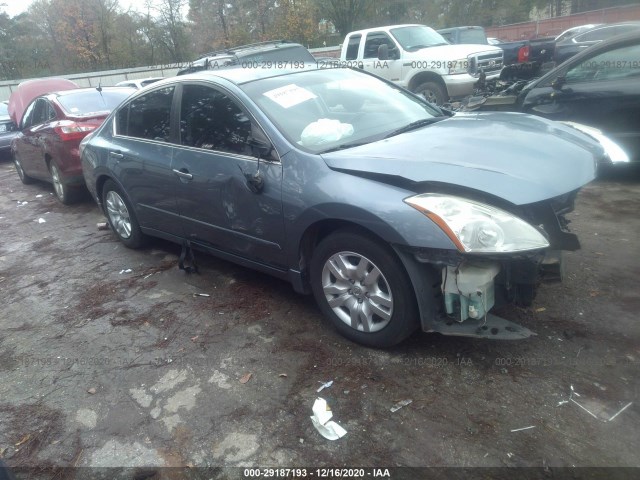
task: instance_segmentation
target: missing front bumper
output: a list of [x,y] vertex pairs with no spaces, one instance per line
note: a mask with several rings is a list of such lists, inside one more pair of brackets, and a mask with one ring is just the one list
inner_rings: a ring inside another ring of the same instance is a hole
[[478,319],[468,319],[463,322],[457,322],[448,318],[443,318],[434,322],[429,332],[435,332],[445,335],[471,337],[504,340],[521,340],[538,334],[524,327],[489,313],[485,317]]

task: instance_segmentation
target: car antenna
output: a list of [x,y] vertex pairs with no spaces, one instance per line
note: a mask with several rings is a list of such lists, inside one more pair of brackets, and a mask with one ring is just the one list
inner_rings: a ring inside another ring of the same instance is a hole
[[102,90],[103,90],[101,86],[101,79],[99,80],[99,84],[96,88],[100,95],[104,105],[106,106],[106,102],[102,94]]

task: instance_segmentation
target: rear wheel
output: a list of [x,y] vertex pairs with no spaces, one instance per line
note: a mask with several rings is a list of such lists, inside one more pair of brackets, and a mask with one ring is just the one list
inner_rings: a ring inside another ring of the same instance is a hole
[[414,89],[414,93],[423,97],[429,102],[438,105],[443,105],[448,98],[446,93],[442,86],[435,82],[426,82],[419,85]]
[[50,170],[54,189],[56,196],[61,203],[68,205],[77,202],[81,195],[81,189],[78,187],[71,187],[64,183],[64,179],[59,169],[53,161],[50,163]]
[[26,174],[21,163],[19,156],[15,151],[13,157],[14,164],[19,177],[23,184],[32,184],[34,181],[34,179]]
[[146,241],[146,237],[141,231],[134,210],[119,186],[111,180],[107,180],[104,185],[102,192],[102,199],[106,214],[111,228],[121,242],[126,246],[134,249],[142,247]]
[[418,328],[418,311],[412,285],[400,261],[387,246],[381,244],[360,233],[344,230],[330,235],[319,244],[313,254],[310,267],[311,285],[316,300],[321,310],[341,334],[356,342],[373,347],[389,347],[402,341]]

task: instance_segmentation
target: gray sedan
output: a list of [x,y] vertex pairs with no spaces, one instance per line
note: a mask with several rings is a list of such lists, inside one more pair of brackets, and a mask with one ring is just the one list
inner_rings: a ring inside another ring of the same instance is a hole
[[532,332],[489,312],[496,305],[512,302],[531,304],[543,265],[560,257],[560,251],[580,248],[576,236],[568,232],[565,215],[572,210],[578,189],[595,177],[596,163],[608,156],[600,144],[577,128],[526,115],[497,113],[467,115],[444,112],[397,86],[358,70],[305,68],[293,70],[235,69],[202,72],[159,82],[127,99],[81,147],[86,185],[103,209],[116,236],[128,247],[141,248],[148,236],[160,237],[182,244],[185,254],[195,248],[287,280],[301,293],[313,293],[322,312],[344,336],[366,345],[382,347],[399,343],[417,329],[445,334],[511,339],[529,336]]

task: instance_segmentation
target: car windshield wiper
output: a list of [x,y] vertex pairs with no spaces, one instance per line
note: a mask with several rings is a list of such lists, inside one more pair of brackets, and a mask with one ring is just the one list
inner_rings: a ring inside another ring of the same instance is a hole
[[442,116],[434,117],[422,119],[409,123],[409,124],[395,130],[385,136],[385,138],[388,138],[413,130],[435,123],[442,120],[447,117]]

